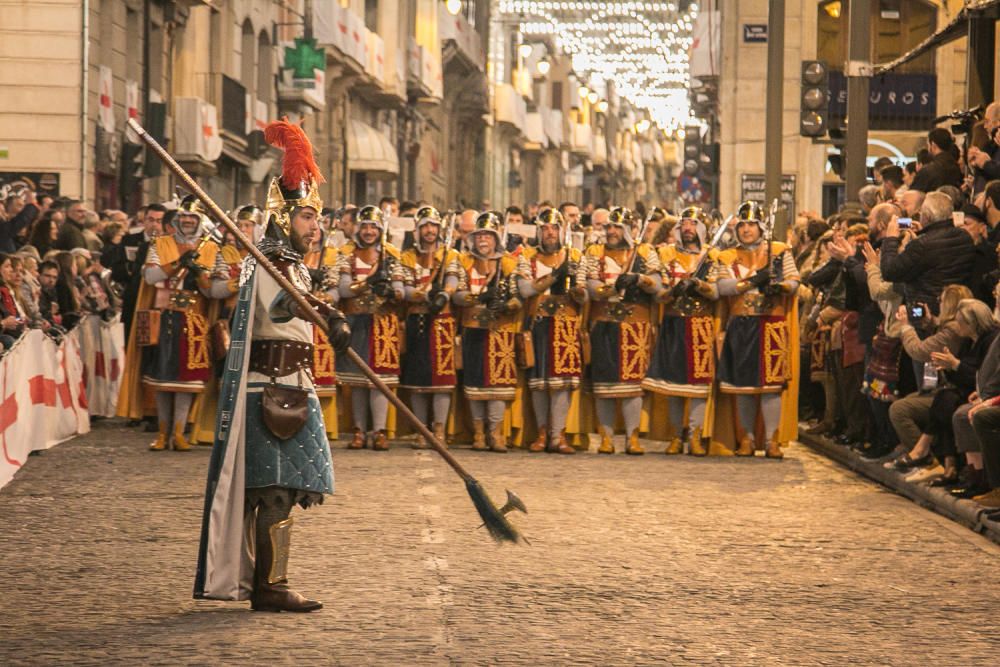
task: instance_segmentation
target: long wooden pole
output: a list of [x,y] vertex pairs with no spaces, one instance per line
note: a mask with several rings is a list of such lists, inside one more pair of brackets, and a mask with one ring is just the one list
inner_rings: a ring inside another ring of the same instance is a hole
[[[324,318],[314,309],[300,292],[268,259],[211,198],[206,194],[194,180],[153,137],[149,135],[135,119],[128,119],[128,125],[157,155],[178,178],[189,191],[196,196],[218,222],[226,226],[244,246],[255,259],[295,301],[307,319],[327,333],[329,328]],[[474,479],[437,438],[433,433],[377,375],[353,349],[347,348],[346,354],[368,379],[418,431],[432,447],[465,482]]]

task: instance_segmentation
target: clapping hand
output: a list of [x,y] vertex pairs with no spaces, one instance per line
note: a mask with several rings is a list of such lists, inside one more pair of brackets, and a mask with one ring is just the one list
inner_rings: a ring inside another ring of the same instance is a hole
[[959,367],[960,363],[959,359],[954,356],[949,350],[944,350],[940,352],[931,352],[931,359],[939,369],[955,371]]

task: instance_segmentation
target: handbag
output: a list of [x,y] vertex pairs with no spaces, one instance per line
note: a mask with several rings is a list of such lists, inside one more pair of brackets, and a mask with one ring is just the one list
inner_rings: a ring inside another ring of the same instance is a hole
[[158,310],[137,310],[135,318],[136,343],[140,346],[153,346],[158,344],[159,340],[161,312]]
[[262,400],[262,411],[263,421],[268,430],[276,437],[281,440],[288,440],[301,430],[306,423],[309,412],[309,391],[300,387],[294,387],[280,386],[273,382],[264,388]]

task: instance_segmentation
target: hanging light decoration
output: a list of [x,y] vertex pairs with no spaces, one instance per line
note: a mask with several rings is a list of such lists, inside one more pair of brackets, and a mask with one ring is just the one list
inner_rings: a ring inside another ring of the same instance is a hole
[[543,76],[547,75],[551,68],[551,64],[547,58],[541,58],[536,65],[536,69],[539,74]]
[[518,52],[522,59],[526,59],[532,55],[533,49],[532,45],[527,43],[523,43],[518,46]]
[[461,0],[446,0],[445,5],[448,12],[452,15],[457,15],[460,13],[462,6]]
[[587,95],[587,99],[590,104],[593,105],[597,103],[599,99],[598,92],[592,91]]

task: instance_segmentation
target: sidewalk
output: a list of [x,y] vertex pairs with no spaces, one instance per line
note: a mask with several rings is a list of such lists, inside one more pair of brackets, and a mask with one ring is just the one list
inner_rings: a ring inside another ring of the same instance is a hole
[[991,521],[985,517],[986,511],[971,500],[956,499],[944,489],[931,487],[927,484],[907,482],[902,474],[894,470],[885,469],[880,461],[867,461],[851,448],[839,445],[821,436],[810,435],[801,430],[799,438],[800,442],[844,466],[869,478],[924,507],[932,510],[1000,544],[1000,522]]

